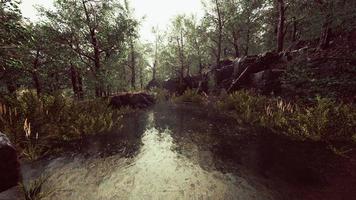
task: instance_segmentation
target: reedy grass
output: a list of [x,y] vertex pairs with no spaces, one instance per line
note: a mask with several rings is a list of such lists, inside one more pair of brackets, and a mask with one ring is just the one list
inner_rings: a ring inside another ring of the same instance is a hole
[[43,187],[44,183],[46,182],[46,178],[42,177],[39,178],[31,181],[27,184],[23,183],[20,184],[20,186],[24,194],[25,200],[40,200],[44,199],[49,196],[54,192],[54,190],[50,190],[46,189],[46,191]]
[[109,130],[116,126],[125,111],[112,109],[109,105],[108,100],[101,99],[84,101],[78,102],[60,95],[52,96],[45,96],[39,97],[35,94],[31,92],[27,92],[22,94],[19,98],[0,99],[0,131],[4,132],[17,147],[25,158],[33,160],[48,153],[51,149],[51,144],[55,142],[57,143],[75,139],[79,139],[91,134],[98,134]]
[[238,122],[267,128],[272,130],[277,133],[281,133],[300,140],[328,141],[339,140],[355,141],[356,135],[356,107],[352,104],[339,103],[330,99],[317,97],[314,104],[308,105],[297,103],[288,102],[282,99],[266,97],[246,91],[239,91],[229,95],[224,94],[216,104],[217,108],[223,111],[229,111],[230,115],[234,117]]

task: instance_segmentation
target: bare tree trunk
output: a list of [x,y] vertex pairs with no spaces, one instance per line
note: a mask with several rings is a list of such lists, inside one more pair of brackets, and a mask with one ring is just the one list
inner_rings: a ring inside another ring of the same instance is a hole
[[178,49],[179,54],[180,70],[180,83],[182,83],[185,76],[184,72],[185,70],[184,53],[184,43],[183,34],[183,30],[180,30],[180,36],[178,36],[176,37]]
[[77,74],[75,67],[71,64],[70,70],[71,78],[73,92],[75,97],[78,98],[79,98],[78,82],[76,81],[78,81]]
[[221,54],[222,46],[222,41],[223,25],[222,12],[221,14],[220,6],[218,0],[215,0],[217,15],[218,13],[218,37],[217,44],[216,61],[217,66],[219,69],[220,65]]
[[139,70],[140,84],[140,88],[143,89],[144,87],[144,85],[143,80],[144,82],[143,77],[143,71],[142,66]]
[[38,75],[38,70],[39,60],[40,52],[41,51],[37,50],[35,59],[33,65],[32,77],[34,86],[36,90],[38,96],[40,96],[40,95],[42,91],[41,92],[41,87]]
[[277,51],[279,52],[283,51],[284,43],[284,35],[285,17],[285,5],[284,0],[278,0],[278,6],[279,18],[278,22],[277,37]]
[[131,72],[131,86],[135,91],[136,87],[136,73],[135,54],[134,45],[132,39],[133,38],[130,38],[130,42],[131,54],[131,66],[130,64]]
[[296,38],[297,36],[297,22],[295,17],[292,18],[293,22],[292,20],[293,25],[292,36],[292,42],[294,42],[298,39]]
[[245,56],[248,56],[249,52],[250,38],[250,28],[248,27],[247,31],[246,42],[245,53],[244,51]]
[[81,73],[77,70],[77,76],[78,80],[77,78],[78,85],[77,83],[78,91],[78,95],[79,99],[83,99],[84,97],[84,93],[82,79]]
[[157,67],[158,63],[158,41],[159,43],[158,39],[159,41],[158,37],[160,36],[156,35],[155,47],[155,51],[154,62],[152,69],[152,80],[156,80]]
[[324,49],[328,48],[330,42],[331,32],[331,27],[330,29],[331,21],[331,15],[329,14],[327,14],[324,24],[323,24],[320,38],[319,47],[320,49]]
[[233,41],[233,45],[235,53],[235,57],[240,57],[239,47],[238,42],[238,33],[234,30],[233,32],[232,30]]

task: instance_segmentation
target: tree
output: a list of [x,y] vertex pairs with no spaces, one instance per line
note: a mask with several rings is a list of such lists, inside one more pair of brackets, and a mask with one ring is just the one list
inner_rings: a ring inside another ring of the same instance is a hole
[[22,69],[23,65],[22,61],[23,55],[23,47],[29,38],[28,32],[25,26],[23,26],[22,20],[22,16],[17,2],[12,0],[8,0],[4,1],[0,1],[0,81],[1,85],[6,85],[6,90],[10,93],[14,93],[19,86],[22,80],[23,82]]
[[285,27],[284,29],[285,23],[285,4],[284,0],[277,0],[278,4],[278,10],[279,16],[278,20],[277,37],[277,51],[279,52],[283,51],[284,43],[284,35]]

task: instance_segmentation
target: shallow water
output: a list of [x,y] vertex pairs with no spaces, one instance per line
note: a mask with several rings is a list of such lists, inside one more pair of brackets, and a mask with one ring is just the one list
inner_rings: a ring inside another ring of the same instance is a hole
[[[267,137],[258,136],[248,129],[240,128],[232,121],[223,117],[218,117],[205,110],[190,107],[180,106],[160,105],[150,110],[126,117],[121,130],[114,131],[108,135],[96,136],[78,145],[80,151],[76,154],[38,162],[24,166],[24,177],[28,179],[43,174],[49,176],[43,188],[54,192],[46,199],[61,200],[82,200],[155,199],[202,199],[287,199],[313,199],[323,194],[330,197],[327,192],[336,188],[319,172],[320,166],[324,165],[323,160],[306,166],[305,160],[319,160],[312,157],[313,153],[309,153],[305,159],[290,159],[296,152],[299,156],[305,151],[299,152],[298,148],[292,148],[290,153],[284,154],[283,146],[292,146],[281,139],[276,138],[271,141]],[[117,141],[123,138],[135,144],[126,149]],[[335,159],[325,151],[325,156],[319,159]],[[319,153],[325,149],[312,147]],[[351,187],[347,192],[354,194]]]

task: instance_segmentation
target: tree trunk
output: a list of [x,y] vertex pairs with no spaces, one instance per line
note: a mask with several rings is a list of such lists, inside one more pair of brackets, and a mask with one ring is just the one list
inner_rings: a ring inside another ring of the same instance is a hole
[[143,77],[143,71],[142,66],[139,71],[140,83],[140,88],[143,89],[144,87],[144,85],[143,80],[144,82]]
[[32,77],[34,86],[36,90],[38,96],[40,96],[41,92],[41,87],[38,75],[38,70],[39,60],[40,52],[41,51],[37,50],[35,59],[33,64]]
[[246,37],[246,42],[245,53],[244,51],[245,56],[248,56],[249,52],[250,38],[250,29],[248,26]]
[[279,52],[283,51],[284,41],[284,35],[285,17],[285,5],[284,0],[278,0],[278,6],[279,18],[278,22],[277,37],[277,51]]
[[218,0],[215,0],[217,15],[218,13],[218,39],[217,44],[216,61],[217,67],[220,68],[221,51],[222,49],[222,39],[223,25],[222,16],[219,3]]
[[96,86],[95,87],[95,92],[97,97],[101,97],[102,96],[103,88],[100,80],[98,77],[100,73],[101,66],[100,55],[101,54],[100,51],[99,43],[97,39],[96,30],[97,29],[90,24],[92,24],[91,22],[89,13],[86,6],[86,2],[83,0],[82,1],[82,2],[86,18],[86,22],[89,30],[90,38],[90,42],[91,42],[94,53],[94,56],[93,61],[94,59],[95,75],[96,80],[95,82]]
[[133,38],[130,38],[130,42],[131,54],[131,67],[130,65],[131,69],[131,86],[135,91],[136,87],[136,72],[135,55],[134,45],[132,39]]
[[328,48],[330,42],[331,32],[331,27],[330,29],[331,21],[331,15],[329,14],[327,14],[325,20],[324,24],[323,24],[320,38],[319,47],[320,49],[324,49]]
[[296,39],[297,35],[297,22],[295,17],[294,16],[292,20],[293,20],[292,24],[293,22],[292,38],[292,42],[294,42],[298,39]]
[[240,55],[238,43],[238,35],[236,31],[234,31],[236,30],[232,31],[233,39],[233,45],[235,53],[235,57],[240,57]]
[[156,80],[157,65],[157,59],[154,63],[152,70],[152,80]]
[[78,81],[77,74],[75,67],[71,64],[70,71],[72,86],[73,92],[75,97],[78,98],[79,96],[78,84],[77,79]]
[[78,86],[78,91],[79,99],[83,99],[84,97],[84,93],[82,79],[81,73],[77,70]]

